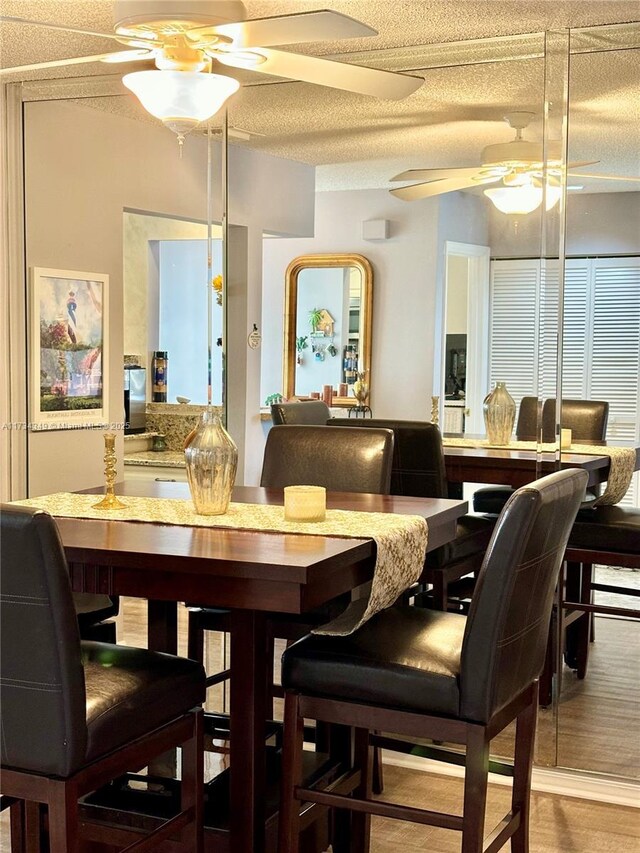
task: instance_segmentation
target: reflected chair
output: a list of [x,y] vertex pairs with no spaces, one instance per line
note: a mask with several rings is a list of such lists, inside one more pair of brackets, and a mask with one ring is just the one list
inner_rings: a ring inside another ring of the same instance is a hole
[[127,772],[139,770],[168,749],[182,745],[181,812],[155,829],[141,843],[126,849],[154,849],[169,836],[181,838],[183,850],[202,851],[203,813],[202,703],[205,693],[203,667],[195,662],[146,650],[80,640],[66,561],[55,522],[46,512],[2,504],[0,515],[1,581],[0,610],[1,619],[2,795],[12,809],[12,837],[18,842],[25,827],[22,821],[24,802],[47,804],[49,812],[49,840],[51,853],[69,853],[80,849],[80,833],[86,819],[79,820],[77,799]]
[[[590,643],[593,638],[593,616],[598,614],[636,619],[640,618],[640,590],[623,584],[599,583],[594,577],[594,565],[599,565],[640,570],[640,508],[616,505],[581,509],[571,532],[566,555],[566,583],[562,586],[563,596],[562,601],[563,623],[565,630],[572,622],[578,625],[569,639],[565,656],[566,663],[576,670],[578,679],[582,679],[586,676]],[[593,602],[593,592],[629,597],[629,606],[623,606]]]
[[[608,419],[609,403],[602,401],[562,400],[562,427],[572,429],[572,442],[601,442],[605,440]],[[476,490],[473,499],[474,512],[497,515],[513,490],[507,486],[491,486]],[[525,397],[521,402],[516,434],[518,440],[536,440],[537,430],[537,398]],[[547,398],[544,402],[541,415],[542,427],[542,441],[552,443],[555,439],[555,418],[556,400]],[[585,505],[595,499],[599,493],[597,487],[589,489],[585,495]],[[521,425],[521,415],[524,419]]]
[[[391,479],[391,493],[395,495],[435,498],[448,498],[448,488],[441,435],[438,426],[427,422],[378,419],[369,419],[357,423],[373,429],[388,428],[394,431],[394,450]],[[429,585],[433,588],[426,594],[420,594],[416,603],[426,603],[439,609],[447,609],[449,602],[449,585],[479,570],[494,526],[494,519],[467,515],[458,520],[455,540],[428,554],[424,571],[419,583],[423,586]],[[344,427],[355,422],[348,419],[333,419],[328,423],[332,427]],[[473,584],[464,582],[465,591]]]
[[331,416],[330,409],[324,401],[318,400],[300,401],[289,403],[277,403],[271,405],[271,417],[274,425],[324,425]]
[[[405,607],[384,610],[349,637],[308,636],[284,651],[282,667],[285,696],[285,726],[278,853],[298,853],[301,806],[305,803],[305,822],[316,807],[353,811],[351,852],[364,853],[369,850],[371,813],[461,831],[463,853],[499,850],[510,839],[513,853],[528,851],[529,804],[537,705],[537,680],[542,667],[555,587],[567,540],[588,479],[585,471],[571,470],[555,473],[514,492],[501,513],[489,544],[468,615]],[[371,799],[370,731],[377,729],[411,739],[430,738],[466,746],[463,816],[443,814]],[[325,789],[301,787],[304,717],[355,728],[355,755],[350,774],[342,777],[340,787],[356,784],[352,796]],[[484,834],[490,741],[516,719],[516,739],[511,810],[487,839]]]

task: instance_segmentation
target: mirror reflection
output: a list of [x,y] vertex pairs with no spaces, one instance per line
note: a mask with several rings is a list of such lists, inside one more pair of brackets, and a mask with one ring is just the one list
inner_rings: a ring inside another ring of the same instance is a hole
[[354,394],[358,379],[366,382],[370,372],[371,338],[371,317],[373,274],[370,262],[361,255],[314,255],[295,258],[287,268],[285,288],[284,387],[286,397],[323,399],[331,406],[354,406],[358,404]]

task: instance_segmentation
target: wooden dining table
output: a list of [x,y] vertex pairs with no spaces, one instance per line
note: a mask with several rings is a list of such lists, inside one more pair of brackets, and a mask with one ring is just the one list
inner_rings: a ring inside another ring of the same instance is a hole
[[[448,446],[446,435],[443,439],[443,444],[447,481],[455,483],[486,483],[512,486],[518,488],[537,478],[558,470],[558,462],[554,453],[542,453],[539,458],[535,450],[510,448],[492,448],[485,446],[472,447]],[[588,486],[594,486],[608,480],[611,459],[605,455],[589,455],[572,452],[562,451],[559,468],[564,469],[576,467],[586,471],[589,475]],[[640,470],[640,448],[627,442],[611,442],[623,446],[633,446],[636,451],[635,471]]]
[[[277,807],[269,806],[266,766],[265,725],[268,715],[266,674],[273,662],[267,660],[267,622],[269,613],[302,614],[372,579],[375,557],[374,540],[308,535],[257,532],[228,528],[195,527],[61,517],[57,520],[75,591],[146,598],[149,603],[149,648],[175,653],[177,646],[177,602],[187,601],[230,609],[231,632],[230,729],[229,817],[205,828],[206,850],[258,853],[275,850]],[[457,519],[468,511],[465,501],[344,493],[327,495],[327,508],[422,515],[429,525],[428,552],[454,539]],[[181,483],[152,483],[136,481],[118,485],[117,494],[156,497],[189,498],[188,487]],[[283,504],[283,491],[239,486],[231,498],[236,502]]]

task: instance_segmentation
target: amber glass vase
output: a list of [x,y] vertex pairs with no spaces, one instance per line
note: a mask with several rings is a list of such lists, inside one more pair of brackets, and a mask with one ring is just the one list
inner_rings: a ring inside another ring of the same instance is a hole
[[186,468],[191,495],[197,513],[204,515],[221,515],[227,511],[236,477],[238,454],[237,446],[222,425],[219,415],[210,409],[202,413],[199,425],[188,438],[185,447]]
[[515,419],[516,407],[515,403],[508,391],[504,382],[496,382],[495,388],[485,397],[483,404],[483,411],[488,443],[492,445],[509,445]]

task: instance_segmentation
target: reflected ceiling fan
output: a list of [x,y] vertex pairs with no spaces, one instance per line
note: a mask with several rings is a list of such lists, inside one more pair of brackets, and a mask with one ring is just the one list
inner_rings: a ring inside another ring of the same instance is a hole
[[[507,114],[504,119],[516,132],[516,138],[510,142],[490,145],[482,149],[481,166],[456,168],[414,169],[403,172],[391,178],[392,182],[419,180],[420,183],[391,190],[391,194],[405,201],[411,201],[464,189],[501,182],[501,186],[487,189],[483,191],[501,212],[513,214],[527,214],[538,208],[543,200],[544,159],[542,143],[528,141],[523,138],[523,132],[534,117],[534,113],[521,111]],[[549,210],[560,200],[562,163],[560,142],[552,142],[548,153],[547,180],[545,208]],[[613,180],[640,181],[639,177],[631,177],[578,173],[566,172],[569,177]],[[567,164],[567,169],[575,169],[593,165],[600,161],[582,161]]]
[[181,143],[189,130],[214,115],[239,87],[238,81],[219,72],[222,65],[392,100],[404,99],[423,84],[422,78],[273,49],[271,46],[374,36],[377,32],[365,24],[341,13],[323,10],[247,20],[244,4],[238,0],[114,0],[115,34],[109,34],[9,16],[0,16],[0,21],[18,23],[115,40],[131,49],[115,52],[1,69],[4,74],[100,61],[112,63],[153,60],[157,68],[124,75],[123,82],[139,99],[144,107],[177,134]]

